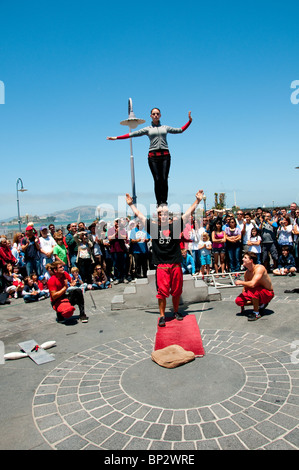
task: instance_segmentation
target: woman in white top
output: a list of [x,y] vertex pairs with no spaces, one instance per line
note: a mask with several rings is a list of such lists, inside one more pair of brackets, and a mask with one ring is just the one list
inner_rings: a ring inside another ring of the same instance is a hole
[[286,216],[281,219],[280,224],[281,224],[277,231],[278,243],[279,248],[281,253],[281,247],[284,246],[289,246],[291,251],[292,251],[293,243],[293,238],[292,231],[293,229],[289,216]]
[[247,242],[248,247],[248,251],[257,253],[257,264],[261,264],[261,237],[257,228],[258,227],[253,227],[249,238]]
[[92,284],[92,274],[91,270],[94,259],[92,251],[93,249],[93,243],[87,235],[87,233],[83,231],[84,232],[78,232],[74,234],[74,238],[78,246],[77,265],[79,269],[80,274],[84,283]]

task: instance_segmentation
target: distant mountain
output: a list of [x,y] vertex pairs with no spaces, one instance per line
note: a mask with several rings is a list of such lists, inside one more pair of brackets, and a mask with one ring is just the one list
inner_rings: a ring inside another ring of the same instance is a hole
[[77,207],[65,210],[57,211],[53,213],[46,215],[50,216],[50,215],[55,217],[55,223],[58,222],[77,222],[78,218],[80,218],[80,220],[84,222],[84,221],[91,220],[96,218],[96,206],[79,206]]

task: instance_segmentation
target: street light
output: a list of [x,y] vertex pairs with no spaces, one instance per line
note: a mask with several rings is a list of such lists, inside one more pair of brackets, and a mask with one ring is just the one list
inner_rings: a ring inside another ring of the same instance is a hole
[[[133,99],[129,98],[128,103],[128,119],[121,121],[120,124],[129,126],[131,133],[132,129],[134,129],[140,124],[145,123],[145,120],[136,118],[134,113],[133,110],[132,100]],[[137,197],[136,195],[135,182],[134,161],[132,143],[132,138],[130,138],[130,149],[131,153],[130,160],[131,171],[132,189],[132,195],[133,203],[136,204]]]
[[206,195],[203,195],[204,207],[204,218],[206,215]]
[[[21,231],[21,220],[20,216],[19,199],[19,192],[24,192],[28,190],[23,187],[23,182],[21,178],[18,178],[16,182],[17,200],[18,219],[19,231],[20,233]],[[19,185],[20,183],[21,187],[19,189]]]

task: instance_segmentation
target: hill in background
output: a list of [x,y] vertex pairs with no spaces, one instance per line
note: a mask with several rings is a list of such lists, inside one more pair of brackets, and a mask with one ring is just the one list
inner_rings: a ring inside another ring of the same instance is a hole
[[65,210],[57,211],[53,213],[46,215],[50,215],[55,217],[55,222],[77,222],[78,218],[83,221],[87,220],[91,220],[96,218],[96,206],[79,206],[77,207]]

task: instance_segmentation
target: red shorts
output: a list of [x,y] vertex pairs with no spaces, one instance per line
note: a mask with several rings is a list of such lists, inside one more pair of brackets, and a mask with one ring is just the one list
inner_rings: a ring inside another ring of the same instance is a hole
[[180,264],[161,264],[157,266],[156,277],[158,294],[155,296],[159,299],[163,299],[170,296],[170,294],[175,297],[182,295],[183,285],[183,278],[181,266]]
[[66,298],[64,298],[64,299],[56,301],[54,305],[53,304],[53,309],[64,318],[67,319],[69,319],[73,314],[75,310],[75,307],[71,305],[70,301]]
[[263,304],[267,304],[271,301],[274,296],[274,292],[266,289],[262,287],[256,287],[251,289],[247,288],[245,292],[241,293],[236,299],[235,302],[237,305],[242,307],[246,305],[248,301],[252,302],[253,299],[258,299],[260,305]]

